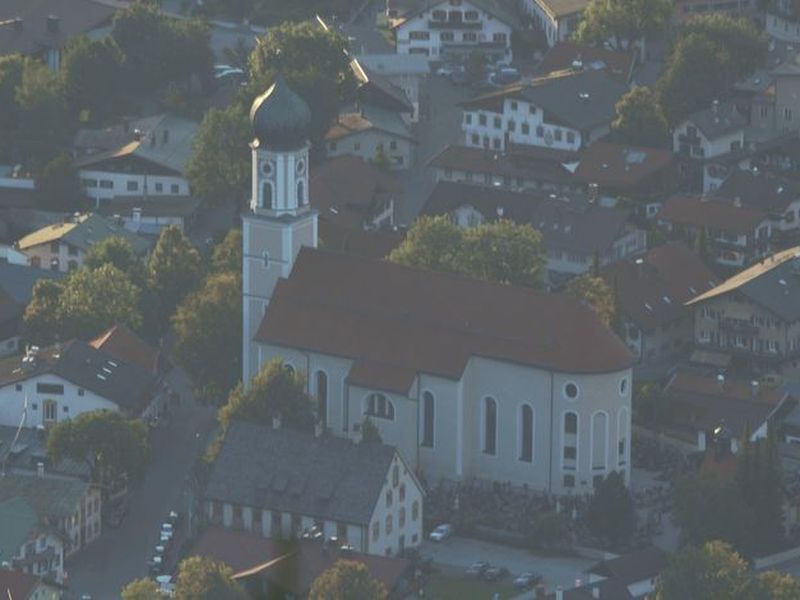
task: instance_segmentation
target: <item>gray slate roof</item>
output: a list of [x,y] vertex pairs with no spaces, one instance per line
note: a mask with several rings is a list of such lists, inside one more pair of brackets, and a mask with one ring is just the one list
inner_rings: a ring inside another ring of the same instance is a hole
[[33,288],[36,282],[41,279],[53,279],[58,280],[63,279],[67,274],[58,272],[0,261],[0,287],[5,291],[19,304],[26,305],[30,302]]
[[730,104],[723,104],[713,105],[709,107],[693,113],[687,117],[687,121],[693,123],[703,134],[708,140],[713,140],[736,131],[745,127],[747,123],[745,119],[736,109],[734,105]]
[[354,524],[368,525],[396,453],[395,447],[374,443],[356,444],[347,439],[325,435],[319,437],[286,428],[275,429],[265,425],[236,421],[231,423],[213,466],[205,492],[206,499]]
[[770,173],[757,173],[736,169],[712,195],[731,200],[740,200],[744,206],[752,207],[774,215],[782,215],[791,203],[800,198],[800,182],[790,179],[776,176]]
[[794,322],[800,320],[800,251],[798,257],[787,261],[740,286],[738,290],[754,302],[766,308],[785,321]]

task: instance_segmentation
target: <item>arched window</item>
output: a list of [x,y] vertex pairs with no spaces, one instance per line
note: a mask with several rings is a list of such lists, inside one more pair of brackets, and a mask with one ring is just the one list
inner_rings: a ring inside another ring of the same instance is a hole
[[628,428],[628,420],[629,420],[627,408],[624,407],[619,410],[617,427],[618,437],[618,451],[617,449],[618,457],[618,465],[626,465],[627,436]]
[[574,412],[567,412],[564,417],[564,434],[577,434],[578,430],[578,415]]
[[523,404],[521,408],[521,419],[520,454],[520,460],[526,462],[533,462],[533,441],[534,421],[533,410],[531,406],[527,404]]
[[418,500],[414,500],[412,504],[412,516],[411,514],[412,521],[417,521],[417,520],[419,516],[419,502]]
[[386,419],[390,420],[394,420],[395,414],[393,403],[383,394],[379,393],[372,393],[367,397],[364,414],[368,416]]
[[435,416],[434,397],[432,393],[427,391],[423,393],[423,405],[422,416],[423,420],[422,425],[422,446],[432,448],[434,445],[434,422]]
[[265,181],[262,185],[262,208],[273,209],[274,207],[273,186],[271,182]]
[[483,438],[483,453],[490,455],[496,455],[497,417],[497,405],[496,400],[490,397],[484,398],[483,417],[483,423],[484,427]]
[[328,384],[326,372],[319,370],[316,374],[316,385],[317,405],[318,419],[324,428],[327,424],[327,406]]
[[386,535],[390,535],[392,531],[393,527],[393,522],[392,515],[387,515],[385,522],[385,531]]
[[301,180],[297,182],[297,201],[299,207],[305,204],[304,182]]
[[591,436],[592,448],[592,465],[593,469],[602,470],[606,468],[607,461],[608,427],[608,416],[603,410],[592,414]]

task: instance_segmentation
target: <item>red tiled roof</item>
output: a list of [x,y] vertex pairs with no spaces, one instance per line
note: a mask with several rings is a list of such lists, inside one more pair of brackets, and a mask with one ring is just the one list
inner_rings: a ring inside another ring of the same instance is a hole
[[659,175],[674,165],[674,156],[668,149],[636,147],[606,142],[598,142],[585,149],[581,155],[579,165],[575,172],[575,180],[587,183],[595,183],[603,187],[627,191],[642,185],[651,177]]
[[24,600],[28,599],[40,583],[40,579],[36,576],[15,570],[0,568],[0,597],[4,600],[7,598],[15,600]]
[[361,228],[342,226],[321,219],[319,223],[319,238],[327,250],[377,259],[385,258],[401,243],[403,238],[402,234],[393,231],[375,230],[365,230]]
[[134,365],[150,373],[158,375],[164,367],[164,361],[159,350],[149,345],[124,325],[116,325],[88,343],[96,349],[104,351],[110,355],[120,360]]
[[[578,302],[537,292],[529,288],[491,283],[448,274],[436,273],[375,260],[305,248],[301,250],[289,279],[279,281],[269,308],[254,339],[258,342],[356,359],[363,358],[399,369],[430,373],[458,380],[471,356],[480,356],[564,372],[585,373],[613,372],[629,368],[633,358],[623,343],[589,309]],[[379,386],[384,382],[363,382]]]
[[658,220],[675,224],[699,227],[710,227],[741,234],[752,233],[757,226],[767,218],[767,214],[761,211],[743,206],[738,206],[734,203],[717,199],[690,195],[676,195],[666,201],[657,216]]

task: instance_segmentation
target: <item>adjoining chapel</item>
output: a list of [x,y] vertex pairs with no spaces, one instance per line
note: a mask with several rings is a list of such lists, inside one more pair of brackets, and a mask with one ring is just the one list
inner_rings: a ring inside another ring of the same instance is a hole
[[599,479],[616,470],[629,479],[630,463],[632,354],[590,309],[576,301],[520,287],[502,285],[318,249],[318,216],[308,202],[310,109],[279,75],[274,85],[252,104],[252,200],[243,220],[243,380],[247,383],[264,363],[277,356],[306,377],[309,393],[317,399],[318,420],[331,435],[357,439],[366,417],[377,426],[384,442],[397,448],[407,465],[429,481],[477,479],[505,481],[556,494],[589,492]]

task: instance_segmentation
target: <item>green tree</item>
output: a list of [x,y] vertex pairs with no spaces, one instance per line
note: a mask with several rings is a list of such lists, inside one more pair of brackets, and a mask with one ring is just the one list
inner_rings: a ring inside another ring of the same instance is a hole
[[132,245],[127,239],[120,236],[111,236],[92,246],[86,256],[83,267],[93,270],[109,263],[128,276],[132,283],[142,289],[146,284],[146,270],[141,257],[137,255]]
[[463,232],[450,218],[443,216],[433,217],[423,216],[416,219],[407,234],[404,240],[389,256],[390,261],[408,266],[443,272],[460,272],[459,264],[463,242]]
[[584,274],[571,280],[567,283],[566,290],[567,295],[577,299],[589,306],[605,324],[610,326],[615,313],[615,302],[611,289],[605,281],[600,277]]
[[236,419],[265,424],[271,424],[274,418],[279,418],[282,424],[295,429],[311,430],[314,424],[313,401],[305,390],[305,381],[302,375],[290,369],[279,359],[273,359],[263,365],[261,369],[246,388],[240,384],[233,390],[226,405],[220,408],[218,417],[221,424],[226,429],[231,421]]
[[761,30],[750,20],[745,18],[734,18],[725,14],[718,13],[706,15],[696,16],[688,21],[682,32],[683,37],[695,33],[705,37],[718,47],[724,49],[727,53],[727,63],[732,72],[732,76],[737,79],[745,77],[762,65],[767,52],[767,41]]
[[87,36],[78,36],[70,41],[63,54],[60,72],[66,102],[73,114],[77,114],[85,110],[93,117],[102,117],[112,115],[119,111],[119,105],[124,96],[121,92],[123,81],[122,69],[124,57],[121,51],[112,38],[91,41]]
[[106,410],[98,410],[82,413],[74,418],[59,422],[47,433],[47,457],[55,463],[66,458],[85,463],[90,470],[92,481],[102,486],[104,491],[112,484],[125,476],[135,480],[140,479],[144,471],[148,454],[148,434],[146,426],[140,419],[128,419],[118,412]]
[[248,597],[244,590],[233,578],[233,570],[223,563],[206,557],[193,556],[185,559],[180,563],[178,575],[175,587],[175,599],[180,600],[246,600]]
[[43,210],[49,210],[63,212],[81,212],[88,208],[89,202],[77,171],[73,166],[71,157],[68,153],[64,152],[45,165],[43,169],[36,175],[35,199],[37,207]]
[[682,542],[698,546],[713,540],[721,540],[731,544],[740,551],[747,552],[752,547],[753,529],[755,525],[753,513],[745,503],[736,482],[727,480],[712,472],[700,472],[683,476],[676,481],[673,494],[674,498],[673,521],[680,527]]
[[527,528],[526,534],[533,548],[550,549],[559,548],[567,546],[570,540],[571,531],[569,519],[562,513],[558,513],[554,511],[540,512],[535,514]]
[[251,128],[246,111],[237,104],[223,110],[211,108],[203,118],[193,142],[193,152],[187,166],[187,177],[195,194],[207,202],[218,205],[227,202],[238,203],[245,194],[250,175],[249,153],[247,145],[252,135]]
[[186,295],[197,287],[201,279],[200,257],[198,252],[178,227],[170,226],[163,229],[148,262],[148,280],[150,288],[154,291],[158,298],[163,318],[165,323],[175,312],[177,307]]
[[240,273],[242,269],[243,259],[243,241],[241,229],[235,228],[229,231],[221,242],[215,246],[212,254],[211,265],[212,272],[233,272]]
[[616,142],[641,146],[664,147],[669,135],[668,123],[658,97],[651,88],[644,86],[639,86],[634,88],[620,99],[616,106],[616,119],[611,123],[612,137]]
[[601,45],[609,41],[616,49],[628,49],[636,42],[647,36],[662,32],[668,24],[672,9],[671,3],[667,0],[592,0],[585,9],[574,37],[581,43]]
[[[0,105],[3,109],[0,113],[0,144],[8,144],[7,137],[17,128],[18,108],[16,101],[16,89],[20,85],[25,64],[27,59],[19,54],[0,56]],[[7,152],[7,149],[3,145],[2,149]]]
[[357,561],[337,560],[334,564],[320,575],[313,581],[309,595],[309,600],[350,600],[356,598],[361,598],[375,600],[385,600],[388,596],[385,586],[378,580],[371,576],[365,564]]
[[148,578],[142,578],[130,582],[121,590],[121,600],[161,600],[162,596],[159,589],[159,585],[152,579]]
[[800,579],[791,575],[774,571],[767,571],[757,575],[758,580],[757,585],[760,590],[759,598],[769,598],[769,600],[795,600],[800,598]]
[[749,441],[749,430],[744,437],[741,451],[738,455],[736,480],[741,490],[741,496],[753,514],[758,526],[753,528],[753,552],[757,554],[768,554],[778,548],[783,540],[783,507],[784,493],[779,460],[773,435],[754,443]]
[[208,277],[200,289],[188,295],[178,309],[173,321],[176,336],[175,359],[189,374],[200,396],[209,400],[224,398],[241,376],[242,322],[241,299],[241,277],[239,272],[219,272]]
[[747,562],[732,549],[729,545],[719,541],[711,541],[699,548],[695,546],[687,546],[671,557],[669,566],[658,579],[656,594],[656,600],[759,600],[764,597],[758,595],[758,587],[750,572]]
[[635,509],[632,496],[625,484],[624,478],[619,472],[612,472],[596,487],[588,508],[587,521],[590,529],[595,536],[616,546],[623,544],[629,541],[634,531],[635,523]]
[[71,134],[71,122],[66,116],[66,105],[63,98],[63,89],[57,76],[42,62],[28,58],[24,63],[21,80],[15,89],[15,100],[17,107],[17,119],[16,130],[20,138],[18,142],[26,148],[25,153],[41,160],[48,160],[60,153],[59,149],[67,147]]
[[374,443],[382,443],[382,439],[378,428],[369,417],[365,417],[361,424],[361,437],[363,442]]
[[465,230],[461,255],[462,272],[473,277],[507,284],[540,287],[546,262],[541,243],[541,234],[528,224],[519,225],[503,219]]
[[59,307],[61,294],[63,287],[60,282],[49,279],[39,279],[33,287],[31,300],[27,306],[23,318],[23,337],[29,342],[43,346],[51,344],[60,333]]
[[269,29],[265,37],[259,39],[250,59],[251,87],[251,98],[267,89],[267,85],[273,81],[279,64],[290,87],[308,102],[312,115],[312,142],[319,143],[335,120],[342,102],[351,99],[355,87],[347,50],[347,40],[334,31],[322,29],[309,22],[295,24],[284,23]]

